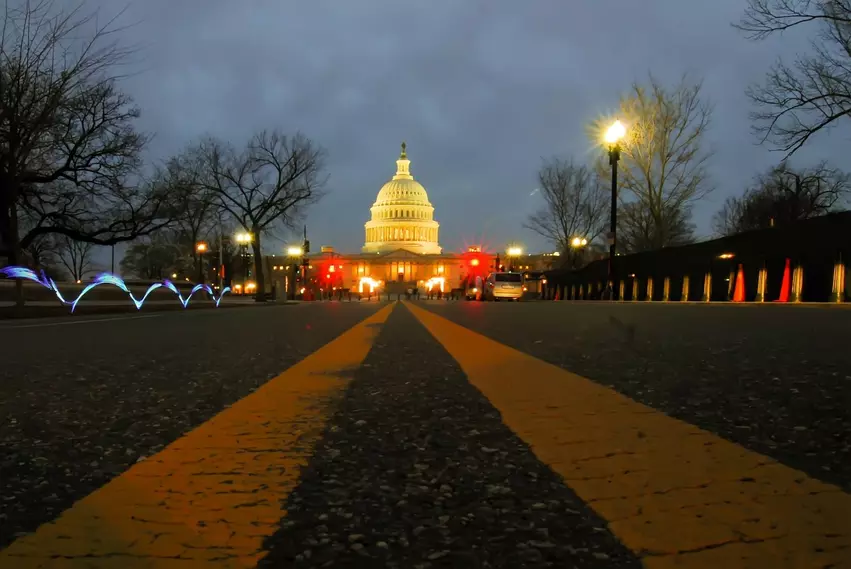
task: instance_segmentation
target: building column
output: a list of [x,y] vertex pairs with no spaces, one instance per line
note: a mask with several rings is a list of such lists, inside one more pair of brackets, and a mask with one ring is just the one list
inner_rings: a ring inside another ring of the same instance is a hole
[[576,300],[577,298],[576,289],[576,285],[571,285],[570,294],[571,301],[572,300]]
[[639,286],[638,278],[637,277],[633,277],[632,298],[632,302],[637,302],[638,300]]
[[765,298],[766,287],[767,281],[767,269],[764,265],[759,269],[758,275],[757,288],[755,298],[755,302],[764,302]]
[[670,277],[665,277],[663,283],[663,302],[668,302],[670,299]]
[[704,287],[702,301],[705,302],[710,302],[711,298],[712,284],[712,276],[711,272],[706,272],[704,280]]
[[834,267],[832,293],[830,299],[831,302],[840,303],[844,302],[846,290],[845,291],[846,272],[846,268],[841,258],[836,263]]
[[625,296],[625,281],[621,280],[619,283],[619,296],[618,300],[623,303]]
[[689,298],[690,279],[689,275],[684,275],[683,280],[680,302],[688,302]]
[[800,303],[802,300],[803,278],[804,278],[803,268],[800,264],[795,266],[792,276],[791,290],[790,297],[790,302],[796,303]]
[[649,302],[653,300],[653,289],[654,281],[653,277],[647,277],[647,287],[645,301]]

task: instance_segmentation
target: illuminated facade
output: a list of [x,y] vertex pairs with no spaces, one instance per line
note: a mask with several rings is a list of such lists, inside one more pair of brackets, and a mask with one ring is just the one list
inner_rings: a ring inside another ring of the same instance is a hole
[[461,288],[464,278],[472,274],[485,274],[493,268],[494,257],[473,249],[463,253],[444,253],[439,243],[439,224],[434,218],[434,210],[424,187],[410,174],[410,161],[407,156],[406,145],[402,142],[402,151],[396,163],[396,174],[380,190],[370,210],[370,220],[365,223],[365,239],[361,253],[352,254],[338,253],[331,247],[322,247],[320,252],[309,255],[308,285],[312,288],[366,293],[417,287],[424,293],[430,288],[448,293],[452,289]]

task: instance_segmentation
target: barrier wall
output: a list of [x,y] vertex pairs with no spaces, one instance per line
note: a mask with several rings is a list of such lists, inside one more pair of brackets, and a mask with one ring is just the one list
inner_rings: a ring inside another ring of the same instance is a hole
[[[616,300],[634,302],[644,301],[763,302],[843,302],[851,300],[851,286],[848,275],[851,262],[851,212],[842,212],[796,223],[683,246],[615,257],[613,290]],[[607,278],[608,260],[599,260],[577,270],[555,270],[546,272],[547,288],[543,298],[565,300],[602,299]]]

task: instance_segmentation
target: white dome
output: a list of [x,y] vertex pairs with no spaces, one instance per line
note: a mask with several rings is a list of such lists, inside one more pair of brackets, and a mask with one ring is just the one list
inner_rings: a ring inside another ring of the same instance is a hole
[[426,189],[410,175],[410,162],[407,158],[405,143],[403,141],[401,154],[397,162],[397,172],[390,181],[383,185],[371,209],[371,220],[365,224],[366,235],[364,251],[381,253],[401,249],[427,254],[439,254],[442,250],[438,243],[438,224],[433,218],[434,209],[428,198]]
[[420,205],[424,205],[431,206],[425,189],[420,183],[413,179],[395,179],[395,177],[383,186],[379,192],[374,205],[389,205],[393,204]]

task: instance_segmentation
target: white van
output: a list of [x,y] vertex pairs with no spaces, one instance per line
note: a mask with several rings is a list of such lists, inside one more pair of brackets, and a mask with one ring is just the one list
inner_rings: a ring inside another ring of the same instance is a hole
[[521,273],[507,272],[498,272],[489,274],[486,282],[485,289],[486,300],[497,300],[506,299],[519,301],[523,295],[524,289],[523,275]]

